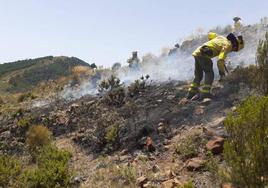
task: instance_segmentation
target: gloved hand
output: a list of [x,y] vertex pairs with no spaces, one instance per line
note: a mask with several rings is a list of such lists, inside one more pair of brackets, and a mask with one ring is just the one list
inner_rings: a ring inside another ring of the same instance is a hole
[[220,78],[219,82],[222,82],[225,76],[225,72],[219,71]]

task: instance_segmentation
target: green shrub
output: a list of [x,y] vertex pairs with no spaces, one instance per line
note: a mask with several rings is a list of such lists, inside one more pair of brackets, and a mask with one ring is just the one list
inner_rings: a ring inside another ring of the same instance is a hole
[[184,160],[197,156],[199,151],[199,145],[201,142],[202,141],[200,135],[198,134],[192,133],[194,134],[187,135],[186,137],[182,138],[178,144],[175,149],[175,153],[179,155]]
[[227,131],[229,135],[229,139],[225,142],[224,149],[224,157],[228,167],[226,173],[228,178],[229,176],[229,181],[233,183],[239,187],[265,187],[268,183],[268,122],[268,97],[251,97],[243,103],[237,110],[234,114],[228,116],[225,122],[225,126]]
[[194,183],[193,185],[192,181],[190,181],[186,183],[181,186],[178,187],[180,188],[195,188]]
[[33,158],[35,158],[37,154],[42,147],[46,145],[49,145],[51,141],[51,133],[48,129],[48,128],[42,125],[35,125],[37,126],[32,126],[27,133],[26,138],[26,143]]
[[68,164],[71,157],[70,152],[58,150],[56,147],[50,145],[42,148],[37,158],[37,169],[29,169],[23,172],[16,183],[16,187],[42,188],[65,187],[71,187],[71,183],[72,173],[70,172]]
[[108,143],[114,143],[118,138],[118,133],[119,129],[118,126],[114,126],[112,127],[107,131],[106,136],[107,137],[105,137]]
[[257,51],[256,58],[257,56],[257,61],[258,73],[257,75],[258,85],[260,89],[263,93],[263,94],[268,95],[268,32],[267,32],[264,40],[259,42],[259,45]]
[[19,161],[12,157],[5,155],[0,155],[0,187],[9,187],[16,177],[17,176],[18,176],[21,170],[21,166],[19,162]]

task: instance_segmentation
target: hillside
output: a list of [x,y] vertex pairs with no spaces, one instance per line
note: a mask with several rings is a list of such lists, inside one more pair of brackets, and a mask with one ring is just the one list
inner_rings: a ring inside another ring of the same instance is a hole
[[[185,99],[191,81],[193,60],[191,56],[192,50],[208,39],[206,35],[197,36],[183,42],[174,55],[163,54],[159,56],[149,55],[142,59],[138,71],[125,66],[114,69],[88,69],[89,65],[77,58],[59,57],[47,57],[2,65],[0,80],[1,92],[8,93],[0,102],[0,187],[35,187],[48,188],[52,187],[95,188],[146,188],[245,188],[266,188],[268,184],[268,83],[268,24],[259,23],[251,26],[245,26],[243,32],[246,44],[245,50],[229,56],[228,63],[228,74],[220,81],[216,73],[212,89],[212,99],[190,100]],[[224,35],[230,30],[228,26],[215,30]],[[71,76],[63,82],[59,77]],[[71,68],[82,64],[74,70]],[[58,85],[64,86],[57,90]]]
[[55,80],[63,76],[69,76],[73,67],[81,65],[82,66],[90,66],[86,62],[74,57],[63,57],[65,56],[59,57],[48,56],[45,57],[33,59],[22,60],[8,63],[0,64],[0,92],[23,92],[33,88],[39,84],[39,83],[44,81]]

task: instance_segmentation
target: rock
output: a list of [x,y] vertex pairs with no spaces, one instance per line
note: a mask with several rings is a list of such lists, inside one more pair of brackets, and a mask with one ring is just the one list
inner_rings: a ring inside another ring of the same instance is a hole
[[[160,133],[166,133],[166,127],[164,126],[159,126],[157,130],[159,134]],[[163,124],[162,122],[161,124]]]
[[210,151],[215,155],[219,154],[223,152],[224,138],[220,137],[216,137],[215,139],[208,141],[208,143],[206,145],[206,149]]
[[152,170],[155,174],[156,173],[160,171],[160,169],[158,165],[153,165]]
[[189,101],[187,98],[184,98],[180,100],[178,104],[180,105],[184,105],[190,102]]
[[169,179],[171,180],[164,181],[161,185],[161,187],[166,188],[175,188],[179,186],[181,186],[181,184],[179,180],[175,179]]
[[122,161],[127,161],[131,159],[131,156],[127,155],[121,155],[123,156],[119,156],[119,160]]
[[186,163],[186,168],[190,171],[197,171],[201,169],[204,165],[204,160],[199,158],[193,158],[191,159],[186,162],[187,164]]
[[210,104],[212,100],[210,98],[206,98],[202,100],[201,103],[203,105],[209,105]]
[[170,145],[171,144],[171,140],[167,139],[164,139],[163,144],[163,145],[167,146],[165,145]]
[[205,127],[203,127],[203,133],[207,136],[205,137],[211,138],[217,134],[213,131]]
[[238,109],[236,108],[238,107],[234,106],[232,108],[231,106],[231,111],[234,112]]
[[86,180],[87,179],[83,176],[78,176],[74,177],[74,181],[73,179],[74,183],[79,184]]
[[223,184],[222,184],[221,188],[233,188],[235,187],[231,184],[229,183],[225,183]]
[[156,159],[156,157],[150,155],[149,157],[148,155],[148,159],[151,161],[155,161]]
[[120,152],[120,155],[124,155],[128,154],[128,150],[124,149]]
[[173,100],[175,97],[175,95],[170,95],[168,96],[167,97],[168,100]]
[[146,143],[146,147],[149,152],[154,152],[156,149],[153,144],[153,141],[151,137],[147,137]]
[[168,178],[172,178],[176,176],[176,174],[171,170],[169,170],[165,172],[165,174]]
[[200,115],[204,114],[204,108],[206,107],[202,106],[197,106],[194,111],[195,116],[196,115]]
[[148,182],[143,185],[144,188],[149,187],[153,187],[151,182]]
[[165,147],[164,145],[164,150],[167,151],[170,149],[170,146],[166,145]]
[[142,176],[138,178],[137,179],[136,181],[138,186],[142,188],[144,187],[144,183],[145,185],[148,181],[148,178],[144,177],[146,176]]

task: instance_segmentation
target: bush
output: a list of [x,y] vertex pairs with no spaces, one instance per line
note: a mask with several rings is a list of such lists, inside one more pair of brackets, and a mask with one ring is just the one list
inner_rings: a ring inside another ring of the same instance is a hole
[[17,135],[22,136],[26,135],[25,134],[29,129],[32,124],[32,117],[30,116],[26,116],[21,118],[17,121],[16,126],[17,124],[17,129],[16,131]]
[[258,73],[257,67],[255,65],[251,65],[247,67],[238,66],[226,77],[226,81],[234,86],[239,86],[239,83],[243,83],[248,85],[251,88],[256,88],[256,76]]
[[228,116],[225,122],[225,126],[227,131],[229,135],[229,139],[225,142],[224,151],[224,156],[228,167],[227,172],[227,179],[229,176],[229,181],[230,181],[239,187],[265,187],[268,183],[268,115],[268,97],[251,97],[247,100],[238,108],[236,113]]
[[9,187],[12,183],[16,177],[17,176],[18,176],[21,170],[21,166],[18,160],[17,160],[12,157],[5,155],[0,155],[0,187]]
[[194,183],[193,185],[192,181],[190,181],[186,183],[181,186],[178,187],[180,188],[195,188]]
[[197,156],[199,151],[199,145],[201,142],[202,141],[200,135],[196,133],[191,133],[191,134],[186,136],[180,140],[179,144],[176,146],[175,151],[176,154],[180,155],[183,160],[184,160]]
[[265,36],[265,40],[259,42],[259,45],[257,51],[257,55],[256,53],[257,60],[258,74],[256,75],[258,80],[258,85],[260,89],[263,93],[264,95],[268,95],[268,31]]
[[119,79],[112,75],[109,79],[105,80],[102,81],[99,86],[99,91],[104,94],[105,94],[104,99],[105,103],[109,104],[107,105],[121,106],[125,101],[125,90],[123,86],[124,85],[120,83],[120,79]]
[[16,183],[16,187],[25,187],[34,188],[36,187],[41,188],[64,187],[71,187],[71,182],[72,174],[69,170],[68,165],[71,155],[69,152],[59,150],[55,147],[50,145],[42,148],[37,158],[37,165],[38,165],[36,169],[29,169],[23,172]]
[[135,80],[135,82],[131,84],[128,88],[128,95],[131,97],[133,97],[139,94],[139,93],[144,91],[146,86],[146,82],[149,78],[149,75],[147,75],[144,77],[142,76],[139,80]]
[[114,126],[110,128],[107,132],[105,137],[108,143],[112,143],[116,142],[118,138],[119,128],[118,126]]
[[26,139],[26,143],[33,158],[37,157],[36,156],[36,155],[43,146],[50,144],[51,140],[51,133],[48,129],[48,128],[42,125],[38,125],[36,126],[32,126],[27,133]]

